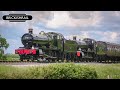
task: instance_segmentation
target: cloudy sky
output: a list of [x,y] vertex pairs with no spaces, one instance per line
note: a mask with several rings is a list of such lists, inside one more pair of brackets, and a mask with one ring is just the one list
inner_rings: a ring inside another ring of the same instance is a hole
[[[7,39],[7,40],[10,45],[10,47],[4,52],[7,53],[14,53],[14,50],[18,48],[23,46],[21,42],[21,37],[23,34],[28,32],[28,28],[33,28],[35,34],[37,34],[41,31],[49,32],[51,31],[60,33],[64,35],[66,39],[72,39],[72,37],[76,35],[77,37],[77,39],[84,38],[90,38],[94,39],[98,41],[105,41],[115,43],[120,43],[120,11],[0,11],[0,34]],[[19,14],[26,14],[34,16],[32,17],[34,18],[30,21],[22,22],[15,22],[3,21],[2,18],[3,15],[14,14]]]

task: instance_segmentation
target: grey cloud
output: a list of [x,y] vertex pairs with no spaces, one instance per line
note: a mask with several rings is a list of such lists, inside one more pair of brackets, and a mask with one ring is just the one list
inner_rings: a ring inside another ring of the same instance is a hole
[[0,12],[0,20],[4,20],[1,18],[5,15],[1,10]]
[[[69,11],[69,15],[74,19],[85,19],[92,18],[96,17],[97,14],[99,16],[96,18],[101,18],[102,16],[101,22],[100,20],[99,24],[100,25],[96,30],[98,29],[105,30],[117,30],[115,31],[120,30],[120,11],[97,11],[99,13],[96,13],[96,11],[73,11]],[[94,28],[94,27],[95,26],[91,27]],[[86,27],[88,27],[87,25]]]
[[50,11],[33,11],[30,13],[34,16],[36,16],[40,18],[44,18],[48,20],[52,18],[53,17],[53,13]]
[[101,11],[100,14],[101,12],[102,19],[100,23],[100,28],[98,29],[103,29],[107,31],[114,31],[119,33],[120,27],[120,11],[115,12],[117,11]]
[[[120,14],[116,15],[115,11],[102,11],[101,14],[103,17],[101,24],[103,25],[107,25],[112,26],[110,25],[117,27],[115,26],[120,26],[119,23],[120,25]],[[119,11],[118,13],[120,13]]]
[[95,11],[69,11],[70,18],[71,17],[75,19],[87,19],[91,17],[94,12]]
[[103,30],[108,31],[112,31],[119,32],[120,28],[120,11],[97,11],[97,14],[96,11],[69,11],[70,15],[73,19],[85,19],[97,17],[95,16],[98,15],[97,18],[101,18],[101,21],[99,23],[99,27],[91,26],[80,27],[79,26],[80,30],[86,31],[86,30],[88,31],[91,30],[89,31],[93,30],[91,31],[96,30],[101,31],[101,30],[105,31]]

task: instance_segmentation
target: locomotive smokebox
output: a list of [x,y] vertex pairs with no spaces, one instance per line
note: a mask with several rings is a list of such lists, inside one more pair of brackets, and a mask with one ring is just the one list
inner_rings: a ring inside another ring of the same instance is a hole
[[28,31],[30,34],[33,34],[33,29],[31,28],[29,28]]
[[76,36],[73,36],[73,40],[76,40]]

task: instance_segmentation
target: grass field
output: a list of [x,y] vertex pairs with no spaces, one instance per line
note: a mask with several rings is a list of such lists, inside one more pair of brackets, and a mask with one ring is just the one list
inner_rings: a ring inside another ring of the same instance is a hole
[[[20,79],[24,77],[24,78],[28,79],[32,79],[34,76],[36,79],[36,75],[37,77],[39,73],[40,75],[39,70],[41,73],[41,69],[38,69],[42,67],[38,66],[40,67],[33,69],[30,69],[35,67],[27,67],[21,68],[9,66],[2,66],[4,65],[0,66],[0,78],[5,78],[6,80],[6,78],[10,79],[8,78],[16,79],[17,76],[17,79]],[[80,66],[78,65],[83,66],[95,69],[95,70],[97,74],[97,78],[100,79],[120,79],[120,64],[78,64],[76,65]],[[58,65],[62,64],[60,63],[61,64],[56,64]],[[54,63],[53,67],[55,65]],[[38,76],[37,78],[39,78]]]
[[5,55],[7,60],[8,61],[15,60],[19,60],[20,56],[19,58],[19,55],[15,54],[7,54]]
[[95,68],[96,71],[99,79],[120,79],[120,64],[89,64],[88,66]]

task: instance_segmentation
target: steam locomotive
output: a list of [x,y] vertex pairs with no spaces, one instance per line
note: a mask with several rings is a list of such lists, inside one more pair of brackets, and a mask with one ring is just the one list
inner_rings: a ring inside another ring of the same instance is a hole
[[41,61],[39,60],[52,61],[56,61],[54,60],[60,61],[58,60],[65,61],[63,60],[69,61],[73,61],[82,62],[86,61],[87,62],[110,62],[108,61],[115,62],[119,62],[120,58],[120,46],[119,44],[109,43],[110,42],[97,41],[93,39],[87,38],[82,39],[84,40],[77,40],[75,35],[73,38],[73,40],[69,40],[65,39],[63,35],[59,33],[51,32],[46,33],[43,31],[41,31],[38,35],[34,34],[33,33],[33,29],[28,29],[29,32],[24,34],[21,38],[21,41],[24,46],[25,47],[19,47],[19,48],[15,50],[15,54],[19,54],[20,58],[21,61],[26,60],[32,60],[32,61],[36,60]]

